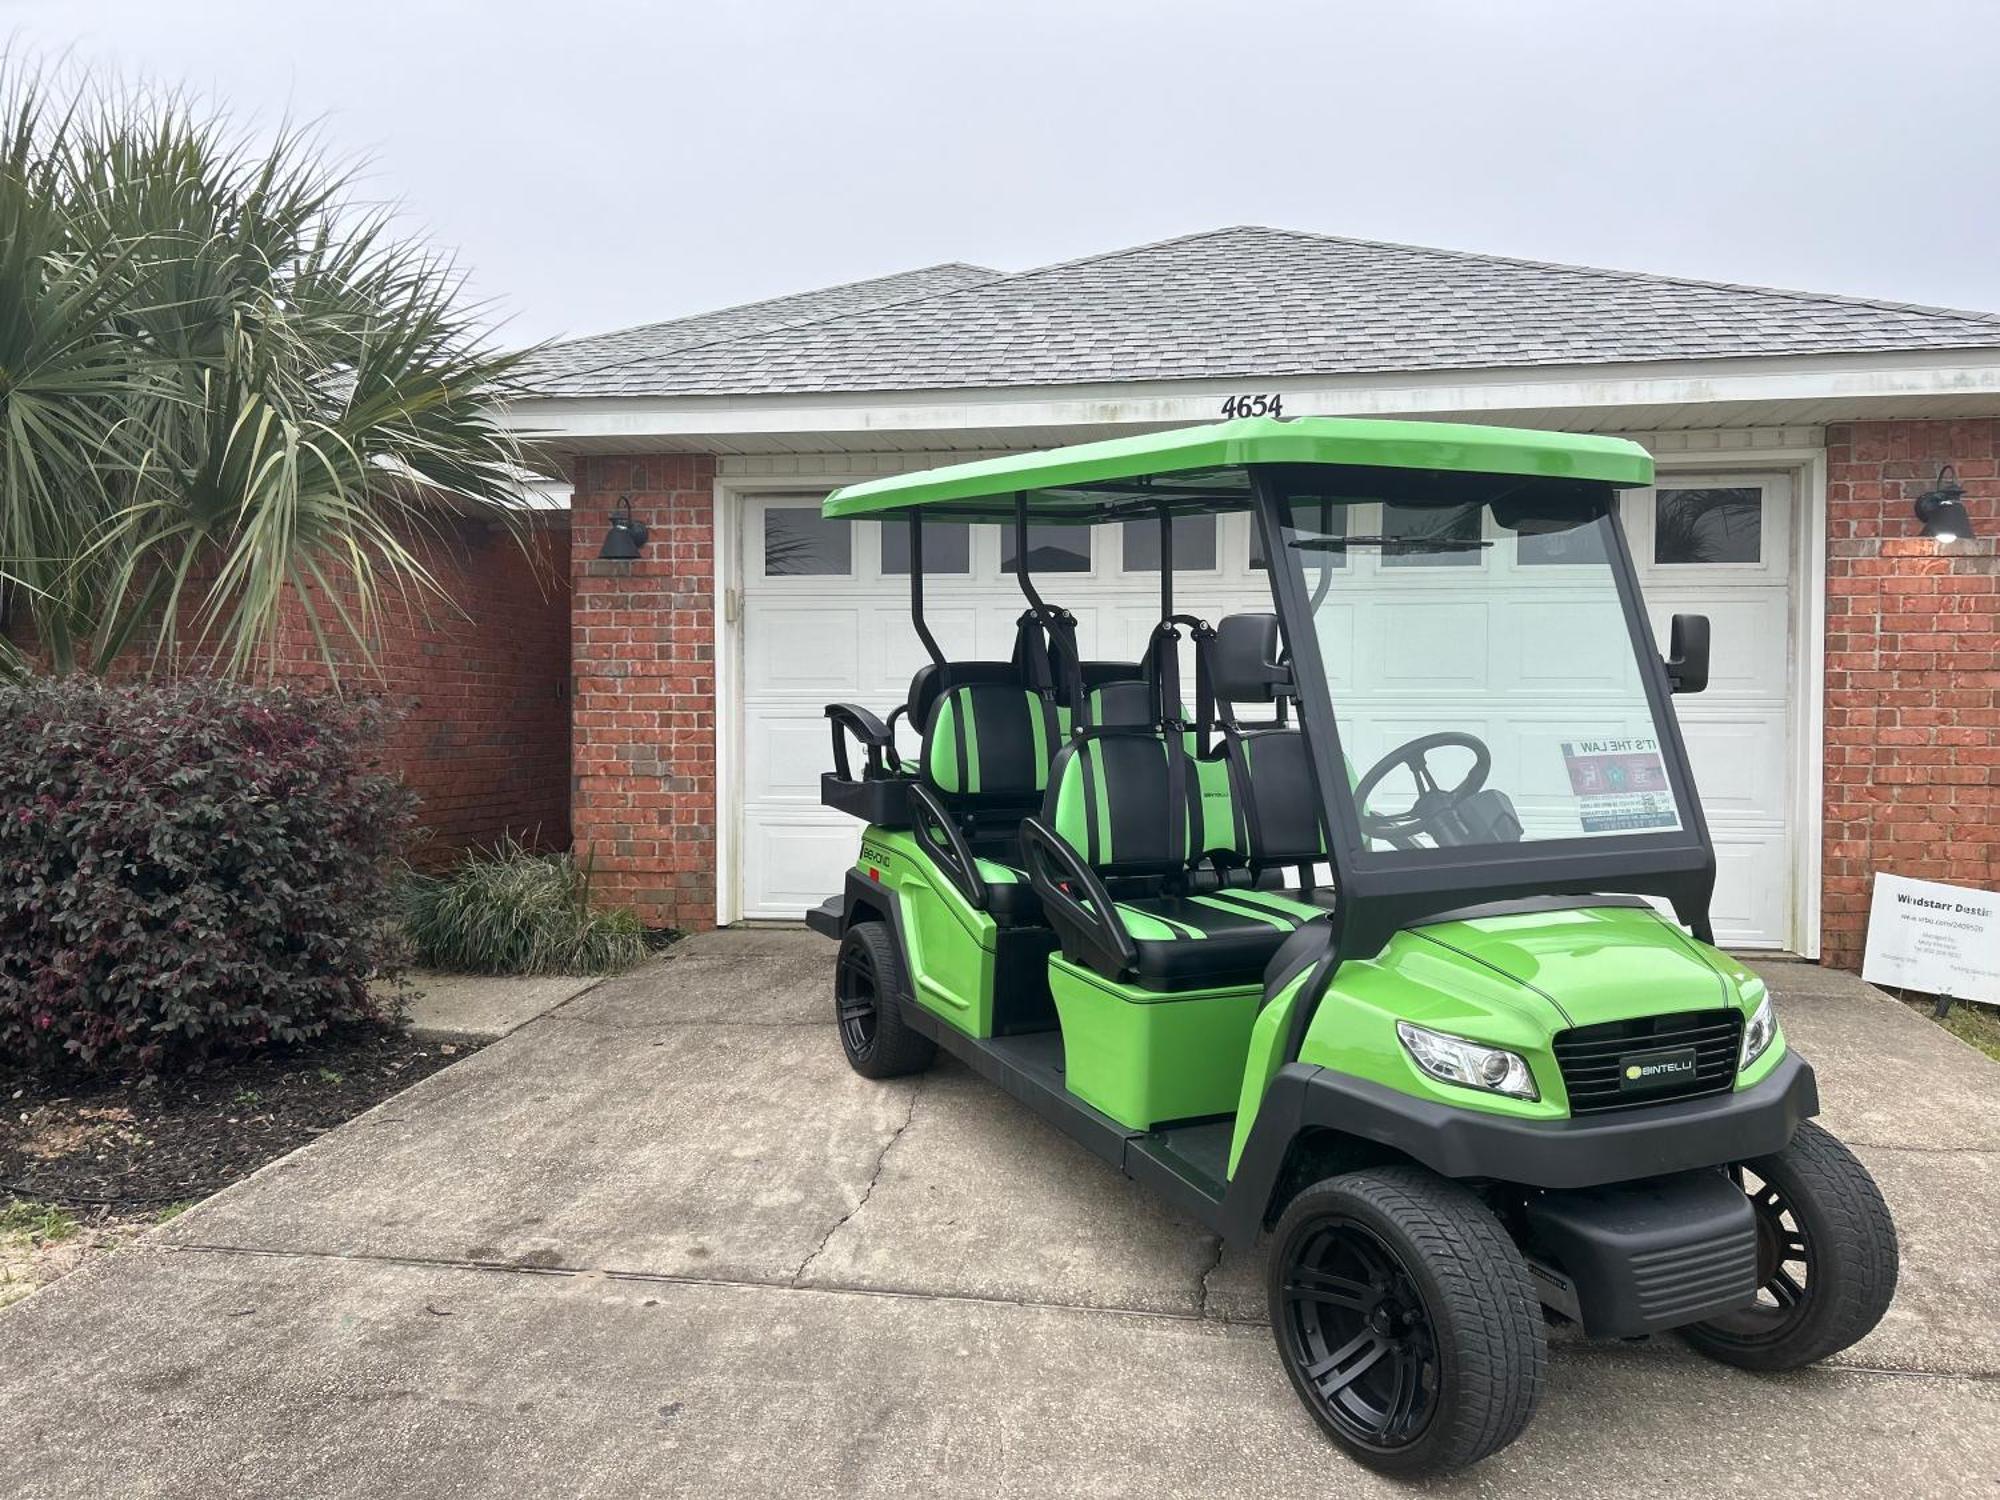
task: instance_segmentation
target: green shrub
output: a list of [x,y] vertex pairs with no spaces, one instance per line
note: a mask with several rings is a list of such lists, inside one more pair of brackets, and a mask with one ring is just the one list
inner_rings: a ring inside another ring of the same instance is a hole
[[593,910],[589,903],[590,872],[567,854],[536,854],[509,838],[490,854],[474,854],[441,878],[410,877],[403,902],[405,928],[420,964],[439,969],[481,973],[528,974],[598,974],[616,972],[636,964],[648,951],[648,935],[630,909]]
[[200,679],[116,688],[84,677],[0,684],[0,1057],[40,1067],[157,1071],[320,1034],[335,1024],[385,1019],[369,985],[398,967],[391,863],[408,836],[416,799],[372,759],[383,721],[375,705]]

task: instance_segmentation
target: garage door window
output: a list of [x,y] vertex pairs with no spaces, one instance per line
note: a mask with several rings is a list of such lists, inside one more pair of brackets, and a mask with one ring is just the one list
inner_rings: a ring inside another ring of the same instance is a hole
[[764,576],[850,576],[852,572],[852,536],[849,522],[825,519],[815,507],[772,507],[765,511],[764,552]]
[[1655,522],[1655,563],[1660,564],[1755,564],[1761,561],[1762,519],[1762,490],[1756,486],[1706,489],[1661,489],[1658,494]]
[[[1217,566],[1217,539],[1216,518],[1212,514],[1176,517],[1173,522],[1173,550],[1175,571],[1213,571]],[[1155,519],[1126,521],[1122,527],[1123,566],[1127,572],[1159,572],[1161,563],[1159,522]]]
[[[926,522],[923,528],[924,567],[926,574],[963,575],[970,573],[970,524],[961,522]],[[880,523],[882,573],[886,575],[907,575],[910,570],[910,538],[907,522]]]
[[[1029,569],[1038,573],[1089,572],[1091,567],[1091,527],[1031,522],[1027,529]],[[1002,569],[1010,571],[1016,567],[1016,532],[1014,527],[1002,527]]]

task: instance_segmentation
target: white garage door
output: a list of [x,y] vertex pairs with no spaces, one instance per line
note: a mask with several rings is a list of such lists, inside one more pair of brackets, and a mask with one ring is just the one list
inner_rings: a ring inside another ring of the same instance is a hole
[[1665,650],[1673,613],[1706,613],[1712,625],[1711,678],[1706,692],[1674,700],[1716,851],[1718,872],[1711,912],[1719,943],[1739,948],[1793,948],[1794,733],[1792,610],[1794,487],[1787,474],[1663,477],[1657,489],[1621,496],[1621,511],[1656,635]]
[[[831,763],[825,703],[850,700],[882,713],[901,699],[924,654],[909,625],[906,533],[900,524],[825,522],[812,495],[749,496],[741,507],[743,713],[738,871],[741,917],[792,919],[836,890],[855,855],[859,824],[818,804],[819,777]],[[1695,770],[1716,839],[1720,871],[1715,913],[1718,936],[1737,945],[1785,946],[1789,938],[1788,631],[1789,487],[1783,476],[1730,476],[1621,496],[1621,510],[1661,637],[1672,612],[1705,611],[1715,624],[1715,666],[1707,695],[1678,700]],[[1127,527],[1037,528],[1029,540],[1037,579],[1046,597],[1074,611],[1086,656],[1136,660],[1158,616],[1157,527],[1144,521]],[[1005,659],[1024,602],[1010,573],[1012,538],[1005,527],[934,525],[926,527],[927,617],[948,657]],[[1262,571],[1254,565],[1247,516],[1183,520],[1175,544],[1180,607],[1214,620],[1233,610],[1270,608]]]

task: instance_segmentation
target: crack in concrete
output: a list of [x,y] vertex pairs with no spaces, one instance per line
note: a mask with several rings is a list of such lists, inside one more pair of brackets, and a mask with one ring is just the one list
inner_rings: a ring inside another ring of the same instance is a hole
[[891,1134],[879,1153],[870,1177],[854,1205],[833,1224],[810,1254],[802,1261],[792,1278],[793,1286],[800,1285],[811,1266],[827,1248],[834,1236],[865,1207],[882,1176],[890,1154],[913,1120],[918,1100],[923,1091],[925,1077],[919,1076],[911,1087],[908,1105],[904,1118]]
[[1939,1146],[1860,1140],[1842,1135],[1841,1141],[1851,1149],[1858,1150],[1908,1153],[1912,1154],[1960,1156],[1965,1155],[1989,1156],[2000,1155],[2000,1147],[1980,1145],[1960,1146]]
[[[1225,1243],[1220,1235],[1208,1237],[1212,1240],[1212,1252],[1205,1267],[1201,1270],[1197,1282],[1197,1316],[1206,1320],[1209,1316],[1209,1302],[1211,1293],[1210,1280],[1220,1268],[1225,1251]],[[1234,1321],[1225,1316],[1220,1320],[1225,1322]]]
[[[567,1266],[524,1266],[517,1263],[375,1253],[281,1249],[213,1244],[154,1244],[145,1248],[154,1253],[301,1259],[565,1280],[597,1279],[639,1285],[661,1285],[1008,1307],[1068,1314],[1109,1316],[1204,1326],[1220,1333],[1243,1334],[1268,1330],[1268,1321],[1261,1318],[1212,1318],[1202,1312],[1184,1313],[1163,1309],[1059,1302],[1036,1298],[820,1282],[804,1285],[795,1281]],[[1940,1371],[1844,1362],[1835,1356],[1819,1367],[1840,1373],[1894,1379],[1986,1383],[2000,1382],[2000,1371]],[[1566,1341],[1550,1344],[1551,1358],[1630,1354],[1621,1345]]]

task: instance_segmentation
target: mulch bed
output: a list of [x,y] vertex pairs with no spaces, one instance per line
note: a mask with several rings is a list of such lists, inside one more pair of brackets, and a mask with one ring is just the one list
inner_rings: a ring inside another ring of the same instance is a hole
[[160,1079],[51,1082],[0,1064],[0,1203],[9,1196],[67,1207],[153,1209],[203,1198],[478,1049],[479,1041],[444,1042],[370,1029],[324,1038],[307,1047],[212,1066],[199,1074]]

